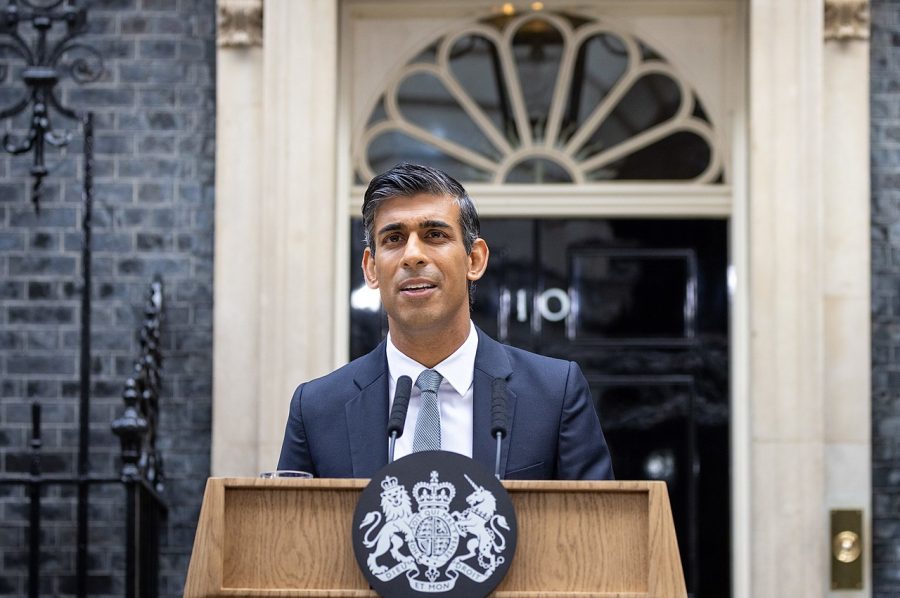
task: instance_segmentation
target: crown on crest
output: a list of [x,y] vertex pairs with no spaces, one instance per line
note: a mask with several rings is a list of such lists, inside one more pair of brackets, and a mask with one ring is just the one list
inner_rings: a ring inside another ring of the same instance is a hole
[[437,508],[444,510],[449,510],[449,507],[456,493],[454,486],[446,481],[442,483],[438,481],[438,471],[432,471],[430,475],[430,482],[420,482],[415,485],[413,489],[413,494],[420,509]]
[[392,476],[388,476],[381,482],[382,492],[382,496],[390,495],[398,491],[405,492],[405,488],[402,484],[398,484],[398,479]]

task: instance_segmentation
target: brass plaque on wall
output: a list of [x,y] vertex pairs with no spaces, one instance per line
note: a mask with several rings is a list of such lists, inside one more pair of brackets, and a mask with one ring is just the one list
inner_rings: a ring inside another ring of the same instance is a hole
[[862,510],[831,510],[831,590],[858,590],[863,588],[863,543]]

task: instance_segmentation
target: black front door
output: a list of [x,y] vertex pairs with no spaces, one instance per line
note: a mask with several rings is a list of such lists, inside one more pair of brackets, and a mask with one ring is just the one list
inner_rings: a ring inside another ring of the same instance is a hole
[[[492,251],[488,271],[476,289],[473,319],[485,332],[502,342],[542,354],[577,361],[589,381],[618,479],[664,480],[668,485],[688,589],[691,596],[717,598],[730,596],[730,492],[727,221],[722,220],[516,219],[483,219],[482,234]],[[356,242],[351,262],[351,343],[351,358],[359,357],[379,343],[386,331],[385,319],[375,303],[359,300],[364,284],[358,265],[362,247]],[[352,239],[363,239],[361,221],[352,222]]]

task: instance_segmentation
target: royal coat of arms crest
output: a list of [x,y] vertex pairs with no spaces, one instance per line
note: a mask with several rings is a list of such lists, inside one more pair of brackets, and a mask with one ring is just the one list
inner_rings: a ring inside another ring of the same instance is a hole
[[485,584],[506,561],[510,535],[514,533],[506,516],[497,512],[497,499],[494,493],[463,472],[466,508],[453,510],[452,506],[458,490],[450,481],[441,481],[439,471],[431,470],[427,480],[417,482],[410,493],[397,477],[386,474],[380,481],[380,509],[367,511],[357,526],[357,535],[361,534],[360,541],[365,550],[365,566],[373,577],[382,582],[390,582],[404,574],[410,590],[427,593],[442,593],[454,590],[461,575],[477,584]]

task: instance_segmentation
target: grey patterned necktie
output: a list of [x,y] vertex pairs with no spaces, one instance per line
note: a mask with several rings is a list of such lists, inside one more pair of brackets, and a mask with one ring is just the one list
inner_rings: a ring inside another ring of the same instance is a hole
[[441,449],[441,425],[440,412],[437,397],[437,392],[442,380],[442,376],[434,370],[426,369],[418,377],[415,384],[421,391],[421,408],[418,415],[414,434],[412,451],[415,452]]

